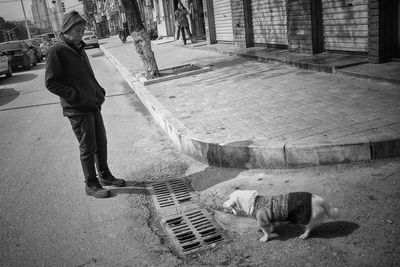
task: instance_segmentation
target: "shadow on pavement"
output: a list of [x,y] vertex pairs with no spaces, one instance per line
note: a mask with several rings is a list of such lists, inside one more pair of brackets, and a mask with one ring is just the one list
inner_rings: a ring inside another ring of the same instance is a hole
[[321,225],[312,231],[311,234],[312,237],[327,238],[332,238],[348,236],[360,227],[359,225],[353,222],[345,221],[335,221],[333,222],[328,222]]
[[120,194],[133,194],[144,195],[148,195],[148,192],[146,188],[146,182],[126,181],[126,186],[117,188],[115,187],[109,189],[109,190],[111,193],[112,197],[113,197]]
[[1,106],[13,101],[15,99],[20,95],[20,92],[15,90],[12,88],[7,88],[3,89],[0,89],[0,106]]
[[202,191],[215,185],[232,179],[238,176],[241,172],[245,171],[243,169],[239,169],[215,167],[211,167],[209,166],[202,171],[186,176],[190,181],[194,191]]
[[[344,221],[336,221],[324,223],[319,226],[312,231],[309,238],[331,238],[344,237],[349,235],[360,227],[358,224],[352,222]],[[291,224],[285,223],[279,224],[275,227],[275,232],[280,236],[275,239],[279,240],[284,241],[291,239],[296,238],[301,235],[304,231],[304,227],[300,225]]]
[[17,83],[30,81],[35,79],[37,76],[37,75],[30,73],[14,72],[12,77],[1,79],[0,80],[0,84],[3,85],[8,85]]
[[[210,85],[219,84],[223,82],[232,82],[253,81],[261,78],[268,79],[285,76],[298,72],[300,70],[294,69],[290,69],[286,66],[278,64],[270,64],[266,70],[264,65],[260,66],[257,61],[245,60],[241,58],[216,58],[214,59],[206,58],[207,60],[203,61],[198,59],[195,63],[202,66],[206,66],[210,67],[214,70],[204,75],[199,77],[194,81],[180,83],[179,86],[186,86],[203,85],[205,84]],[[222,70],[223,75],[220,74]]]
[[[189,180],[192,187],[194,191],[201,191],[211,187],[219,183],[230,180],[234,178],[240,174],[244,170],[240,169],[229,169],[213,167],[207,167],[202,171],[189,175],[185,177]],[[158,180],[146,180],[144,181],[126,181],[126,186],[118,188],[114,187],[110,188],[109,189],[113,196],[120,194],[135,194],[150,195],[147,189],[147,185],[153,182],[161,182]],[[165,181],[171,179],[177,179],[175,178],[171,177],[168,179],[162,179],[161,181]]]

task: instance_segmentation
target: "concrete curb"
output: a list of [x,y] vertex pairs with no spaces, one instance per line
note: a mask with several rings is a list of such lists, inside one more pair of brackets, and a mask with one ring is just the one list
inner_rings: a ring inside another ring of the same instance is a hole
[[366,161],[374,159],[400,156],[400,139],[376,140],[369,140],[365,138],[348,138],[340,142],[308,141],[290,142],[262,140],[248,140],[225,144],[209,142],[201,137],[197,136],[184,126],[185,125],[169,112],[137,79],[136,75],[129,72],[127,68],[120,63],[106,48],[100,46],[105,55],[115,66],[157,122],[177,148],[186,154],[202,162],[215,166],[222,167],[245,168],[251,169],[255,168],[278,168],[310,166]]

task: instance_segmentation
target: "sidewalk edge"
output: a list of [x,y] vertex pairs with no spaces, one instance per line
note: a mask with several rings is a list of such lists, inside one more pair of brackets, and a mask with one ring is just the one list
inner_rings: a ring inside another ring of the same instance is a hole
[[297,167],[346,163],[350,162],[367,161],[374,159],[400,156],[400,139],[390,140],[369,140],[361,138],[354,140],[350,140],[340,143],[294,142],[259,140],[247,140],[225,144],[208,142],[197,136],[184,126],[184,124],[171,114],[137,79],[135,74],[130,73],[128,69],[123,65],[104,47],[100,46],[105,55],[114,65],[151,114],[155,120],[167,135],[174,145],[184,153],[200,161],[214,166],[252,169],[263,168],[274,168]]

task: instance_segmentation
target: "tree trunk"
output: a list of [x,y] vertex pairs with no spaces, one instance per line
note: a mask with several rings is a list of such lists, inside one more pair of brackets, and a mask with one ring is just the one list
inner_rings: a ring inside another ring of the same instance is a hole
[[147,79],[152,79],[159,76],[159,72],[155,57],[153,52],[151,48],[151,42],[149,33],[146,30],[141,20],[141,16],[137,1],[135,0],[122,0],[122,6],[127,18],[128,26],[132,36],[136,52],[138,53],[146,71],[145,75]]
[[159,76],[159,73],[158,68],[154,54],[151,48],[151,42],[149,33],[144,29],[143,29],[139,31],[134,31],[131,33],[133,40],[135,48],[141,59],[145,69],[146,73],[146,75],[145,73],[147,79],[152,79]]

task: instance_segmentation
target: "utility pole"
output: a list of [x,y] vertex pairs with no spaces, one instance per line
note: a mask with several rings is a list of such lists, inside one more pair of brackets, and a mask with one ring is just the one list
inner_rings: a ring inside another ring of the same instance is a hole
[[23,11],[25,21],[25,25],[27,30],[28,35],[28,39],[31,39],[31,35],[28,24],[26,17],[25,9],[24,7],[23,0],[21,0],[21,3]]

